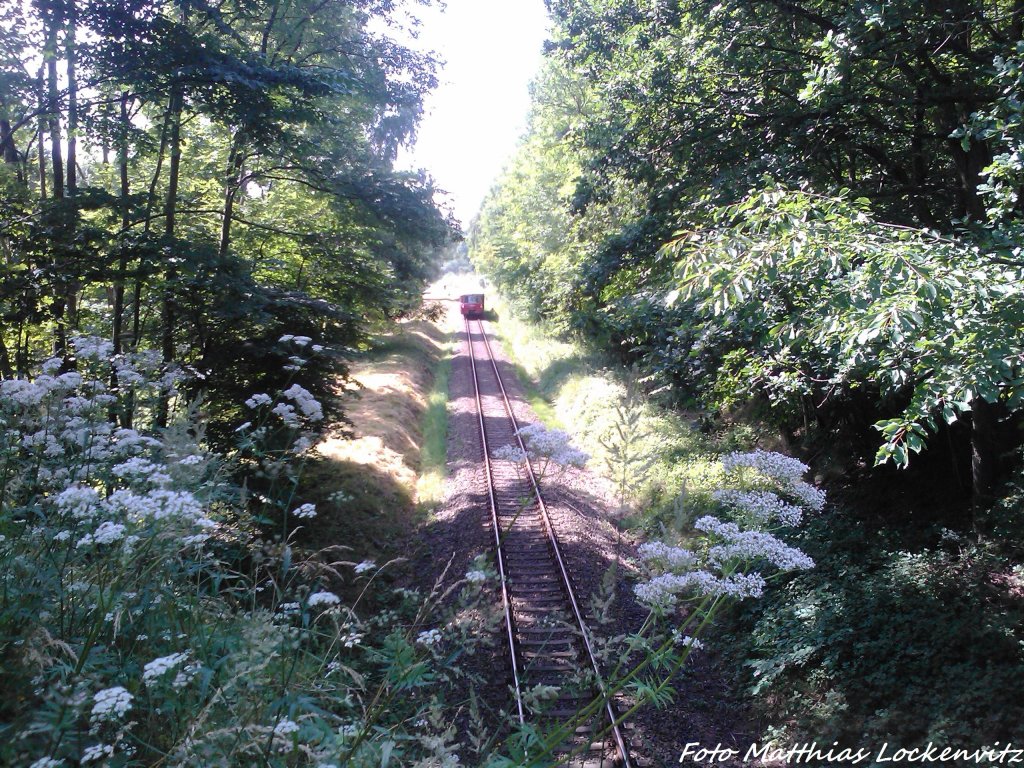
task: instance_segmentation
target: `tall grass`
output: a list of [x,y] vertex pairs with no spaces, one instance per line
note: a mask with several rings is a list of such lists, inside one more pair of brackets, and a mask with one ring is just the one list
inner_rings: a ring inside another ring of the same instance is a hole
[[[677,526],[713,508],[709,497],[722,478],[717,463],[719,442],[699,433],[681,414],[658,406],[642,394],[642,386],[632,372],[622,369],[580,343],[557,339],[541,326],[520,319],[501,296],[492,291],[488,298],[498,317],[492,328],[521,378],[528,401],[540,420],[546,425],[566,429],[580,447],[594,458],[589,467],[608,477],[629,500],[632,513],[627,513],[627,523],[654,531]],[[625,495],[619,481],[623,445],[628,443],[635,460],[630,471],[630,489]],[[732,438],[730,450],[752,447]]]
[[450,334],[433,365],[433,383],[426,397],[426,408],[423,416],[421,433],[422,437],[419,472],[417,484],[417,504],[420,510],[427,511],[443,500],[445,478],[447,474],[446,461],[447,457],[448,403],[452,340]]

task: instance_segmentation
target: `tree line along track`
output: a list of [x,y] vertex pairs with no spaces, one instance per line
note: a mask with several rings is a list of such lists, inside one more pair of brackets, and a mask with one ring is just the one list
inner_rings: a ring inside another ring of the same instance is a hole
[[[509,651],[516,712],[520,724],[534,724],[542,730],[568,722],[570,726],[550,757],[552,763],[592,768],[631,767],[628,752],[595,657],[592,642],[536,476],[529,462],[522,465],[494,456],[495,449],[510,445],[527,450],[518,432],[519,427],[500,374],[483,322],[466,319],[465,328],[480,432],[486,488],[505,621],[504,632]],[[530,693],[537,685],[558,689],[553,697],[540,702]],[[586,709],[593,713],[590,717],[576,714]]]

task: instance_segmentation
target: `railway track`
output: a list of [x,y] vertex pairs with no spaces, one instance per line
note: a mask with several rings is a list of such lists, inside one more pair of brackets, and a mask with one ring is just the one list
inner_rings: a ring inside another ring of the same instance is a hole
[[[505,617],[505,635],[510,651],[512,684],[519,723],[531,723],[543,731],[570,720],[572,726],[547,758],[531,765],[564,765],[591,768],[632,768],[627,749],[605,689],[587,628],[533,468],[495,457],[495,450],[510,445],[526,450],[517,432],[519,428],[482,322],[466,319],[466,330],[477,408],[490,513]],[[587,720],[574,717],[588,704],[595,714]],[[538,700],[537,686],[546,686],[547,695]]]

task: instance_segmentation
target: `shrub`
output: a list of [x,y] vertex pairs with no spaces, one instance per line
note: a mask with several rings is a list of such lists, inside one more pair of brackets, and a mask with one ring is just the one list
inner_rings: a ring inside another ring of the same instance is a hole
[[802,573],[768,595],[756,614],[748,613],[736,628],[735,655],[748,660],[746,680],[758,708],[796,742],[811,736],[820,742],[924,744],[929,741],[967,746],[1019,740],[1024,711],[1011,682],[1024,672],[1021,625],[1024,617],[1021,571],[989,545],[971,542],[950,531],[934,531],[931,545],[912,551],[854,521],[826,517],[810,522],[801,544],[816,555],[818,569]]

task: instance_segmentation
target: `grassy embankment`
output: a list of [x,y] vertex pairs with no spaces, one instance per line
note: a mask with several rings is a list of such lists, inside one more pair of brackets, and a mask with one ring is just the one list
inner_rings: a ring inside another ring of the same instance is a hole
[[431,510],[441,498],[445,476],[448,374],[450,366],[450,335],[440,324],[421,319],[398,324],[390,333],[382,334],[373,346],[352,366],[352,382],[342,395],[344,412],[351,425],[328,435],[318,447],[318,458],[307,467],[300,490],[303,500],[317,503],[320,514],[305,535],[319,542],[339,543],[350,548],[352,558],[372,558],[391,555],[388,544]]
[[631,502],[632,512],[626,519],[626,525],[656,531],[665,526],[679,526],[683,519],[707,508],[707,496],[721,477],[716,455],[721,448],[733,449],[750,447],[739,433],[713,440],[695,431],[684,416],[658,407],[631,390],[629,375],[604,363],[599,355],[574,344],[556,340],[542,328],[519,320],[493,288],[487,296],[497,321],[492,326],[508,357],[514,362],[533,410],[546,425],[567,430],[576,444],[593,456],[589,467],[609,478]]

